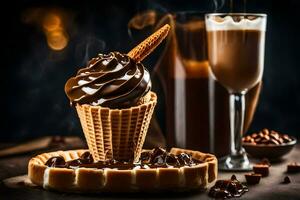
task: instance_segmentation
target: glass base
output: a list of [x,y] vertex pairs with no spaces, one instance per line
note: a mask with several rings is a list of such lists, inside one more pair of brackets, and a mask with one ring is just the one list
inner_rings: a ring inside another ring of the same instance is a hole
[[244,153],[240,155],[230,155],[223,158],[219,159],[218,169],[220,170],[227,171],[250,171],[252,170],[252,166],[246,154],[247,153]]

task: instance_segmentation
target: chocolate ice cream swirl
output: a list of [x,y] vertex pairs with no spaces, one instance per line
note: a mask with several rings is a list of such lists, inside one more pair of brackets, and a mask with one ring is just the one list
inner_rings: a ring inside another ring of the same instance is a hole
[[118,52],[112,52],[106,55],[104,54],[99,54],[98,57],[92,59],[85,68],[80,69],[75,77],[70,78],[65,85],[65,91],[72,104],[87,104],[95,106],[101,105],[100,106],[112,108],[126,108],[135,106],[140,99],[151,89],[151,82],[149,73],[141,63],[137,63],[125,54],[122,54]]

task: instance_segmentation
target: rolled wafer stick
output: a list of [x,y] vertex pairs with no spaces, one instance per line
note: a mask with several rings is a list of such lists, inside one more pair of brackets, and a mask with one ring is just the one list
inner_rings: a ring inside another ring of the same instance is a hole
[[139,62],[141,61],[153,51],[165,38],[167,36],[170,29],[170,25],[168,24],[166,24],[158,30],[130,51],[127,55],[137,62]]

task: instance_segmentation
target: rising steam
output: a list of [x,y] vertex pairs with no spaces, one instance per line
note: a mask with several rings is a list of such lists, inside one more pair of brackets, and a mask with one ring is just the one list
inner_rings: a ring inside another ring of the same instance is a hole
[[81,64],[82,65],[86,65],[87,63],[91,58],[91,57],[96,56],[99,52],[103,52],[105,48],[105,43],[103,40],[97,39],[97,37],[93,35],[90,34],[86,36],[81,38],[81,42],[78,43],[75,50],[75,54],[77,58]]
[[215,12],[223,8],[224,4],[225,4],[225,0],[213,0],[214,8],[214,10]]

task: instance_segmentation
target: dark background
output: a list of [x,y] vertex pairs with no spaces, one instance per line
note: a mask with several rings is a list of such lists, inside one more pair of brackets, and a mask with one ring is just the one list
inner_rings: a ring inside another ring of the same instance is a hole
[[[1,6],[1,42],[2,46],[1,61],[1,118],[0,141],[20,141],[44,135],[81,135],[82,131],[74,110],[69,106],[69,102],[64,92],[64,85],[67,79],[72,75],[92,57],[96,56],[98,52],[108,52],[114,50],[126,52],[137,43],[137,39],[129,36],[127,25],[131,18],[137,14],[149,8],[161,13],[189,10],[209,12],[220,11],[229,12],[230,1],[214,1],[210,0],[200,1],[177,0],[151,1],[134,0],[130,1],[73,1],[18,1],[12,0]],[[246,1],[234,0],[233,11],[262,12],[268,14],[265,66],[263,81],[263,88],[260,100],[250,132],[266,127],[300,137],[300,94],[299,90],[300,86],[299,49],[300,45],[299,32],[300,19],[298,14],[300,7],[300,1],[294,0],[277,1],[265,0],[252,0]],[[67,47],[60,51],[55,51],[48,47],[40,20],[46,12],[60,12],[64,19],[65,28],[69,41]],[[145,65],[151,70],[159,54],[157,52],[145,61]]]

